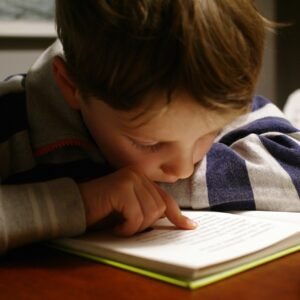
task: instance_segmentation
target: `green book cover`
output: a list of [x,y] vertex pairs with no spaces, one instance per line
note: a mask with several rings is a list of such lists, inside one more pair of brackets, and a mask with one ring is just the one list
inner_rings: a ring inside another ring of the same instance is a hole
[[120,262],[101,257],[78,251],[64,247],[60,247],[56,245],[49,244],[49,246],[68,253],[92,260],[118,268],[145,276],[165,282],[178,286],[189,289],[197,289],[221,280],[235,275],[239,273],[243,272],[260,265],[264,264],[300,250],[300,245],[284,250],[274,254],[254,261],[246,264],[242,265],[214,274],[195,279],[186,279],[169,276],[164,274],[141,268],[130,265]]

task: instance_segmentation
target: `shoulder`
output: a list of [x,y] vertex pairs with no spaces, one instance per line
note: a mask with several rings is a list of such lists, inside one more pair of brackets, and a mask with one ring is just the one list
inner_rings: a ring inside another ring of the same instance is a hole
[[300,131],[292,125],[287,119],[283,113],[276,105],[266,98],[261,96],[254,96],[252,103],[252,108],[250,112],[246,114],[241,116],[234,121],[223,129],[218,138],[219,142],[227,144],[231,144],[237,140],[241,139],[252,134],[258,135],[273,134],[291,134]]

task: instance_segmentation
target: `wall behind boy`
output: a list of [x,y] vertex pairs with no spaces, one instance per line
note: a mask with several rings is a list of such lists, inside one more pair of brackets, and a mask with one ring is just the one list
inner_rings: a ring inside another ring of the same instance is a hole
[[[264,57],[263,65],[260,76],[257,88],[257,93],[263,95],[267,97],[276,103],[278,103],[277,98],[277,91],[275,86],[276,80],[277,69],[276,56],[276,37],[274,34],[268,33],[266,43]],[[276,16],[276,0],[267,1],[263,0],[256,0],[258,7],[263,13],[263,15],[270,19],[270,20],[274,20]]]
[[37,58],[41,54],[43,50],[47,48],[55,40],[52,38],[0,38],[0,80],[4,79],[8,76],[14,74],[22,73],[26,73],[28,69]]
[[277,36],[276,57],[277,65],[276,92],[279,106],[283,106],[287,96],[295,90],[300,88],[300,0],[295,0],[283,1],[277,0],[277,6],[276,11],[277,15],[276,20],[283,22],[288,22],[292,25],[285,28],[283,28]]

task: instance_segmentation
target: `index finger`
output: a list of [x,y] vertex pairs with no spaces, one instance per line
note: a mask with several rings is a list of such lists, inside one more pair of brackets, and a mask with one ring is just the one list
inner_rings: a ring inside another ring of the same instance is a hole
[[158,190],[158,191],[165,202],[166,204],[165,216],[176,226],[179,228],[184,229],[194,229],[196,228],[198,224],[194,221],[183,215],[178,205],[163,189],[158,186],[156,186]]

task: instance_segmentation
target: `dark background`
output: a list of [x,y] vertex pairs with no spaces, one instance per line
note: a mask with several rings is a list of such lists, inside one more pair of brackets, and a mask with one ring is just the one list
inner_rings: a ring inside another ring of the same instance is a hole
[[290,23],[292,25],[280,29],[276,35],[276,48],[275,52],[277,64],[277,75],[275,78],[275,86],[277,98],[277,102],[280,107],[283,106],[289,94],[295,90],[300,88],[300,0],[287,0],[289,1],[276,0],[276,20],[282,22]]

